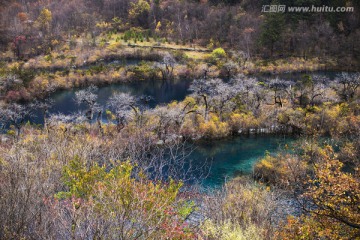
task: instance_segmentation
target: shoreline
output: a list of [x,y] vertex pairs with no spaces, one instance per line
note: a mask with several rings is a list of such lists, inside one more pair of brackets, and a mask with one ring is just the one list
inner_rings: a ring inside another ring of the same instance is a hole
[[[20,67],[19,71],[29,71],[36,76],[25,86],[17,90],[11,90],[4,93],[0,97],[0,101],[9,102],[28,102],[34,99],[43,99],[56,92],[60,91],[86,87],[90,85],[103,86],[114,84],[153,80],[160,81],[164,81],[160,75],[160,69],[153,68],[153,63],[160,63],[157,61],[145,61],[135,58],[121,59],[115,58],[104,59],[100,62],[91,63],[73,68],[61,68],[63,71],[50,71],[38,68],[36,69]],[[296,70],[292,69],[282,68],[279,70],[255,69],[251,69],[244,67],[236,72],[236,74],[243,74],[247,76],[252,76],[256,77],[260,75],[268,76],[272,76],[280,74],[302,74],[313,73],[318,71],[331,72],[337,72],[345,70],[332,66],[318,66],[316,67],[301,68]],[[191,69],[185,64],[180,64],[174,67],[173,79],[184,79],[188,78],[195,79],[202,78],[204,63],[200,63]],[[227,77],[218,69],[212,69],[208,74],[208,78],[217,78],[226,79]],[[126,61],[139,61],[135,64],[127,65]],[[349,72],[356,72],[356,69],[353,69]],[[115,63],[111,63],[116,61],[125,61]],[[9,97],[11,91],[13,97]],[[280,60],[285,62],[285,59]]]

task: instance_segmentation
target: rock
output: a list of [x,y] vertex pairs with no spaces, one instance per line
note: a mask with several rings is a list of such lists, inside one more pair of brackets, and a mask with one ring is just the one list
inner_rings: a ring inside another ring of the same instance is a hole
[[10,141],[10,138],[5,135],[2,135],[0,138],[0,142],[6,143],[6,142]]
[[155,144],[159,145],[163,145],[164,143],[164,141],[162,140],[160,140]]

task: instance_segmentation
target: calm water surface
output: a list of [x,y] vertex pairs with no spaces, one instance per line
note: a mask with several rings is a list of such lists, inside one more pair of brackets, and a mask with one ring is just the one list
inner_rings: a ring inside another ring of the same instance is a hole
[[[127,83],[122,83],[103,86],[99,88],[98,95],[98,103],[105,107],[108,100],[115,92],[125,92],[130,93],[136,96],[146,95],[147,96],[151,96],[153,99],[149,107],[154,107],[159,104],[165,104],[175,100],[180,101],[184,99],[190,93],[188,89],[192,81],[187,79],[183,80],[162,81],[158,80],[150,80]],[[72,90],[59,91],[51,96],[54,101],[54,104],[49,113],[57,113],[70,114],[85,109],[85,106],[79,106],[74,102],[76,89]],[[280,75],[273,75],[263,74],[257,78],[264,79],[268,79],[278,77],[289,80],[296,80],[301,78],[306,73],[285,73]],[[326,76],[331,80],[336,76],[336,72],[316,72],[315,74]],[[36,122],[40,121],[38,117],[35,121]]]
[[[233,177],[239,174],[251,174],[254,164],[259,158],[263,157],[266,151],[272,152],[276,152],[281,144],[282,145],[292,140],[279,136],[272,136],[263,136],[237,137],[211,142],[200,143],[195,146],[195,149],[189,157],[194,160],[194,164],[200,165],[205,161],[212,165],[209,175],[204,184],[208,186],[221,186],[225,180]],[[175,100],[180,101],[184,99],[189,93],[188,89],[192,80],[175,80],[166,82],[160,81],[149,80],[129,83],[114,84],[100,87],[98,93],[98,103],[106,108],[106,103],[111,96],[117,92],[126,92],[138,96],[145,95],[150,96],[154,99],[149,105],[149,107],[154,107],[159,104],[165,104]],[[78,106],[75,102],[75,94],[76,90],[68,90],[55,93],[52,97],[54,104],[49,112],[54,113],[71,114],[85,109],[85,106]],[[300,78],[306,73],[286,73],[279,75],[266,75],[257,76],[261,79],[266,79],[278,77],[295,81]],[[315,74],[326,76],[331,80],[335,77],[336,72],[316,72]],[[39,112],[31,121],[41,123],[42,116]]]
[[200,165],[205,161],[212,165],[211,167],[208,178],[204,180],[204,186],[216,187],[221,186],[225,181],[230,179],[239,175],[247,175],[252,173],[254,164],[265,155],[266,151],[274,153],[278,150],[280,146],[291,143],[294,139],[289,137],[269,135],[254,135],[249,137],[239,136],[218,141],[206,142],[197,144],[194,151],[189,157],[194,160],[194,164]]

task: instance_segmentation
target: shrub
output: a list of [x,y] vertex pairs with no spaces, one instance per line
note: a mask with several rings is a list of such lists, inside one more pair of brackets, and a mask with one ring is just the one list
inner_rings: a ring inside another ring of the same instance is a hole
[[[106,139],[95,134],[88,123],[68,124],[49,121],[49,133],[26,125],[23,131],[25,136],[18,141],[4,144],[0,142],[0,185],[1,189],[0,208],[1,212],[0,219],[1,226],[0,231],[0,239],[32,239],[40,236],[47,239],[96,239],[99,233],[106,239],[116,238],[121,234],[126,239],[131,239],[137,233],[147,239],[192,239],[196,238],[193,228],[185,222],[189,214],[194,211],[195,204],[179,195],[179,190],[183,183],[169,179],[162,181],[155,181],[149,180],[139,167],[126,161],[112,161],[106,160],[114,156],[109,149],[114,149],[118,146],[116,155],[120,156],[128,144],[133,144],[140,136],[130,135],[139,129],[133,129],[123,136],[119,135]],[[104,132],[111,133],[111,125],[104,127]],[[129,138],[135,138],[129,142]]]
[[130,68],[129,68],[128,72],[131,72],[133,75],[132,79],[139,80],[143,80],[150,79],[156,77],[157,73],[157,71],[150,63],[142,61],[139,65],[134,66]]
[[220,224],[217,224],[210,220],[206,220],[201,227],[202,234],[206,236],[206,239],[211,239],[234,240],[260,240],[264,239],[262,233],[263,230],[258,228],[255,224],[248,225],[244,230],[240,225],[234,224],[230,221],[225,222]]
[[303,214],[299,218],[289,217],[287,222],[280,228],[276,235],[277,239],[357,239],[360,233],[359,227],[360,219],[359,204],[360,188],[359,169],[355,168],[353,174],[348,173],[343,170],[343,164],[337,160],[333,158],[333,150],[329,147],[325,147],[324,151],[327,152],[325,159],[315,166],[313,175],[307,179],[306,183],[307,187],[302,197],[310,203],[304,205],[307,214]]
[[226,136],[229,134],[230,130],[228,123],[220,121],[219,120],[215,115],[212,115],[212,118],[207,122],[202,123],[199,128],[200,131],[205,138],[221,138]]
[[211,57],[214,59],[221,59],[226,58],[226,53],[224,49],[222,48],[217,48],[213,50],[211,54]]
[[255,178],[261,181],[271,185],[276,185],[285,188],[294,188],[293,184],[297,184],[297,182],[305,178],[307,171],[307,163],[301,160],[297,157],[289,154],[273,156],[266,152],[266,156],[259,161],[254,167],[254,174]]
[[275,207],[275,197],[273,193],[264,188],[255,185],[245,178],[236,178],[227,183],[222,190],[219,190],[211,194],[211,196],[206,196],[204,200],[204,216],[208,218],[201,226],[202,232],[206,239],[267,239],[271,236],[273,229],[272,230],[271,214]]
[[250,128],[254,128],[258,127],[258,119],[254,117],[252,113],[247,114],[241,113],[232,113],[230,116],[230,118],[229,123],[232,131],[235,132],[245,132],[249,131]]

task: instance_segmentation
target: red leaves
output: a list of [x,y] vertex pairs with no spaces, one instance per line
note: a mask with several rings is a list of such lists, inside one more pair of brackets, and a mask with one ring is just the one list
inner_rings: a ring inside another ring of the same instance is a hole
[[14,42],[15,45],[17,45],[22,42],[26,42],[27,39],[26,36],[22,35],[18,35],[20,36],[15,37]]

